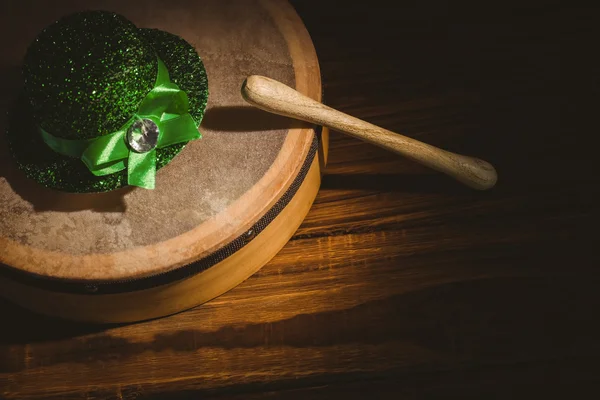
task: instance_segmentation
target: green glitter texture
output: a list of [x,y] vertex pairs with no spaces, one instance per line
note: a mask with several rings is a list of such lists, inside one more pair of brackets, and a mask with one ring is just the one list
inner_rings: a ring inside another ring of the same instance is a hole
[[41,127],[55,136],[67,139],[82,139],[110,133],[120,128],[136,110],[143,99],[152,88],[155,82],[157,71],[156,57],[151,45],[141,38],[135,25],[119,15],[98,11],[89,11],[64,17],[42,31],[28,49],[23,68],[26,92],[32,108],[33,117]]
[[[20,169],[30,178],[49,188],[70,192],[105,192],[127,186],[127,170],[101,177],[94,177],[80,159],[67,157],[54,152],[43,142],[35,125],[35,121],[54,135],[66,138],[82,138],[93,137],[117,130],[132,116],[141,100],[151,90],[156,78],[155,62],[157,55],[165,63],[172,81],[188,94],[191,115],[198,126],[202,121],[208,98],[208,83],[205,68],[195,49],[183,39],[175,35],[155,29],[134,29],[126,41],[118,35],[112,35],[112,39],[106,39],[108,32],[100,21],[113,23],[128,31],[132,25],[122,17],[109,12],[93,11],[69,16],[59,21],[69,21],[68,26],[82,28],[95,26],[103,33],[98,36],[105,39],[96,47],[86,44],[97,49],[109,49],[110,54],[121,54],[118,49],[125,50],[124,43],[139,43],[138,49],[144,49],[154,61],[148,63],[153,74],[149,85],[140,78],[145,69],[140,61],[150,58],[145,54],[141,54],[130,74],[120,76],[118,83],[108,74],[103,87],[98,83],[103,79],[95,78],[91,84],[78,80],[79,91],[88,95],[59,97],[61,92],[75,94],[73,79],[69,85],[60,84],[62,92],[56,89],[39,90],[43,80],[45,85],[54,79],[53,69],[57,66],[59,71],[64,71],[65,60],[51,56],[47,59],[38,59],[37,65],[45,65],[40,70],[40,76],[34,74],[31,66],[31,49],[36,46],[47,49],[49,44],[40,43],[45,38],[61,36],[56,23],[44,31],[29,51],[25,63],[24,72],[26,79],[24,92],[17,102],[11,114],[7,133],[12,152]],[[186,145],[179,144],[157,150],[157,170],[167,165]],[[95,97],[93,91],[105,93],[121,93],[124,87],[132,88],[132,93],[125,94],[126,101],[117,102],[112,98]],[[62,45],[66,48],[75,48],[81,45],[76,38],[76,33],[69,28],[71,41]],[[101,54],[107,55],[98,51],[98,58],[88,64],[103,65]],[[85,40],[96,36],[88,31]],[[92,136],[87,129],[95,131]],[[126,71],[121,67],[116,68],[121,71]],[[35,120],[30,119],[33,113]],[[95,71],[103,71],[101,67]]]

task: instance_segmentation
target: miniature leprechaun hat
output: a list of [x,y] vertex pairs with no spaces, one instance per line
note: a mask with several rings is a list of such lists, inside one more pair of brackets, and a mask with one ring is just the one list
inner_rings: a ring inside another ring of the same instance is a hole
[[24,89],[16,108],[11,114],[7,133],[11,151],[20,169],[30,178],[49,188],[70,192],[104,192],[130,185],[154,189],[156,171],[170,162],[188,142],[202,137],[198,130],[208,100],[208,84],[205,68],[194,47],[178,36],[155,29],[141,29],[121,15],[104,11],[85,11],[63,17],[43,30],[28,48],[23,65]]

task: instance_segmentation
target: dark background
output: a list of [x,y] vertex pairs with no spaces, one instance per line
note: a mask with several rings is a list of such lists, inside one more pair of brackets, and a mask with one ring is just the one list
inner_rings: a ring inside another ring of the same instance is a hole
[[[598,9],[551,1],[501,2],[461,5],[443,1],[361,2],[292,1],[312,36],[321,64],[326,104],[383,127],[454,151],[486,159],[497,167],[500,181],[492,191],[478,193],[382,150],[333,132],[329,162],[320,195],[300,230],[275,259],[243,285],[199,310],[206,322],[213,315],[224,323],[215,331],[197,330],[186,312],[172,318],[169,332],[158,322],[96,332],[92,327],[55,323],[0,302],[3,321],[0,333],[0,397],[25,392],[18,373],[34,367],[53,398],[176,399],[217,397],[262,398],[587,398],[600,393],[599,259],[597,254],[598,190],[595,138],[598,132]],[[64,377],[92,367],[101,369],[116,360],[129,368],[114,370],[114,381],[74,388]],[[176,380],[153,379],[162,366],[180,371]],[[239,325],[234,317],[241,313],[270,322]],[[279,311],[281,315],[263,315],[248,299]],[[216,369],[197,375],[209,358]],[[193,363],[186,354],[204,350]],[[276,284],[279,288],[266,293],[264,287]]]

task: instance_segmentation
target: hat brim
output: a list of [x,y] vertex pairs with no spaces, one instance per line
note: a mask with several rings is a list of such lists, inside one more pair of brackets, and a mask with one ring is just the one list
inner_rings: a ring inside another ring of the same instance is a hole
[[[22,94],[18,99],[10,115],[7,132],[9,146],[17,164],[27,177],[49,188],[67,192],[82,193],[104,192],[118,189],[127,186],[127,170],[99,177],[92,174],[80,159],[62,155],[50,149],[43,140],[29,113],[25,98]],[[167,32],[154,29],[139,29],[140,33],[153,47],[167,68],[172,82],[176,83],[188,96],[190,108],[189,112],[198,127],[201,123],[208,100],[208,81],[203,62],[193,46],[180,37]],[[186,143],[183,143],[157,149],[157,170],[168,164],[184,147]]]

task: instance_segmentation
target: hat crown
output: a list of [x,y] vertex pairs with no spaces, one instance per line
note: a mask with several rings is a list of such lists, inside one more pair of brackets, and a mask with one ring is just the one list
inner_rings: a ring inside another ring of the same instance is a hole
[[28,99],[33,117],[40,127],[55,136],[67,139],[87,139],[116,131],[133,116],[142,100],[153,87],[156,79],[157,67],[156,55],[151,45],[146,42],[133,23],[118,14],[101,11],[86,11],[64,17],[42,31],[28,49],[24,63],[25,92]]

